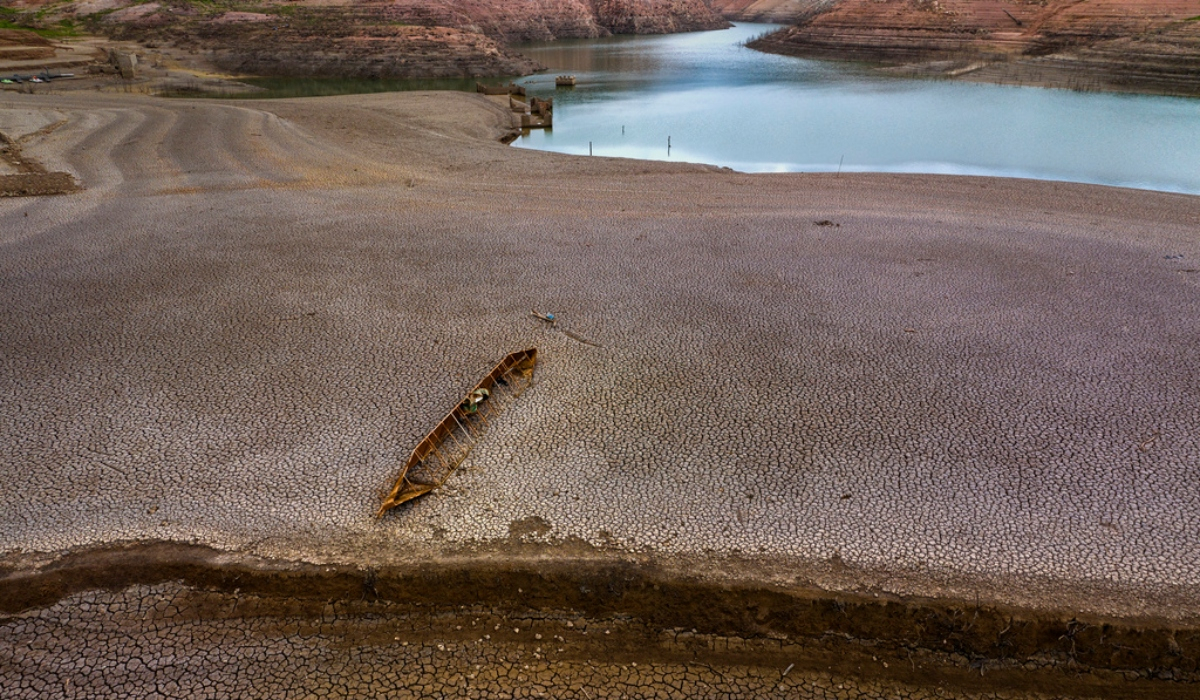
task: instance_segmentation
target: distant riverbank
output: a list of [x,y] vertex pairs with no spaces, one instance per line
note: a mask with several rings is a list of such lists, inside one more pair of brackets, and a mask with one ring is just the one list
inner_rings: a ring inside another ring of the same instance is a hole
[[[531,132],[516,142],[519,147],[576,154],[709,163],[749,172],[892,172],[1002,176],[1091,183],[1200,194],[1200,100],[1066,91],[900,78],[879,73],[861,65],[777,56],[746,48],[745,42],[777,29],[779,25],[740,24],[726,31],[650,37],[617,37],[522,46],[519,50],[552,70],[520,81],[541,96],[555,96],[555,126],[552,132]],[[579,85],[566,91],[553,88],[554,72],[576,73]]]
[[[772,19],[795,25],[752,42],[754,48],[784,55],[856,61],[881,66],[887,71],[902,75],[1098,91],[1199,96],[1200,90],[1200,6],[1168,0],[1132,0],[1128,2],[1057,0],[1023,3],[994,0],[947,0],[905,3],[870,0],[841,0],[833,3],[803,0],[790,11]],[[726,0],[715,2],[732,17],[746,15]]]

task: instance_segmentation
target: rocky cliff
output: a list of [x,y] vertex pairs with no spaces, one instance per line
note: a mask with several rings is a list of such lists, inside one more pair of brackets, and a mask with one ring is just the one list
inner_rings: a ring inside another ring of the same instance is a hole
[[796,24],[827,10],[832,8],[839,0],[712,0],[710,4],[714,10],[728,19],[736,21]]
[[[753,48],[790,55],[858,60],[901,66],[912,72],[1008,82],[1028,82],[1086,88],[1200,94],[1200,0],[857,0],[838,0],[832,3],[810,2],[792,18],[795,26],[752,43]],[[734,15],[752,10],[756,2],[741,10],[718,4],[721,10]]]
[[616,33],[665,33],[721,28],[729,25],[702,0],[351,0],[331,3],[326,0],[85,0],[64,4],[55,0],[16,0],[9,16],[30,26],[51,26],[64,21],[113,38],[153,46],[174,46],[202,53],[223,70],[245,74],[294,76],[367,77],[462,77],[527,74],[540,67],[507,46],[521,41],[600,37]]

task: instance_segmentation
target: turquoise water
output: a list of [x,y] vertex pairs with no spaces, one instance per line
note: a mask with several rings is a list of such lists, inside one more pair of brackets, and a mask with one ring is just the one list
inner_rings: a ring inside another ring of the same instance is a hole
[[[554,129],[530,132],[513,143],[519,147],[577,154],[593,155],[709,163],[748,172],[831,171],[903,172],[993,175],[1094,183],[1200,194],[1200,99],[1074,92],[1063,90],[882,77],[854,64],[814,61],[765,54],[745,48],[743,42],[775,27],[742,23],[731,30],[676,35],[559,42],[520,47],[519,51],[552,68],[549,72],[521,80],[534,95],[555,97]],[[576,74],[578,87],[555,90],[553,77],[560,72]]]

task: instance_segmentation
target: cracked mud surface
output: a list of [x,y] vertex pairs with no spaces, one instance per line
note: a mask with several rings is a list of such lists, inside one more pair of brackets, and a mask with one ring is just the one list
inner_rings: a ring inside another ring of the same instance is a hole
[[[411,94],[239,104],[80,95],[16,97],[10,108],[64,114],[63,126],[22,143],[23,154],[78,179],[85,190],[65,197],[0,200],[0,476],[0,550],[18,570],[41,565],[43,554],[143,539],[189,542],[271,558],[387,571],[513,551],[513,540],[537,546],[547,562],[600,552],[616,561],[673,561],[716,586],[721,581],[869,596],[958,600],[1119,620],[1135,628],[1193,630],[1198,614],[1200,500],[1192,488],[1200,461],[1200,295],[1200,198],[1055,183],[911,176],[749,176],[702,166],[566,157],[502,147],[506,113],[470,95]],[[534,385],[509,409],[442,492],[374,521],[378,499],[417,440],[506,352],[537,345],[541,357]],[[175,584],[130,579],[95,597],[100,602],[192,594],[124,586]],[[32,607],[67,623],[75,614],[51,597]],[[1184,673],[1195,659],[1185,643],[1169,668]],[[530,308],[557,314],[556,330],[529,316]]]
[[[451,611],[399,608],[385,604],[294,605],[290,612],[278,612],[259,597],[199,592],[170,585],[130,588],[118,594],[80,594],[45,612],[0,623],[6,641],[0,645],[6,664],[0,676],[15,697],[91,698],[111,695],[181,697],[300,697],[310,693],[326,697],[488,697],[631,698],[776,696],[802,698],[894,697],[911,698],[944,697],[903,681],[864,678],[860,669],[796,669],[794,659],[814,660],[813,645],[695,633],[685,629],[657,633],[630,617],[584,618],[571,611],[540,611],[502,616],[489,608],[471,607]],[[968,692],[955,697],[1023,698],[1031,695],[1018,691],[1000,694]],[[83,657],[76,654],[80,638],[101,653]],[[821,662],[833,662],[833,654],[818,647]],[[883,669],[877,655],[868,665]]]
[[0,680],[19,697],[93,697],[111,695],[153,697],[622,697],[954,698],[1192,698],[1199,677],[1200,632],[1040,614],[945,601],[892,599],[707,583],[690,573],[655,564],[546,557],[511,545],[499,559],[483,557],[390,570],[271,563],[178,545],[148,544],[68,556],[34,574],[12,572],[0,582]]

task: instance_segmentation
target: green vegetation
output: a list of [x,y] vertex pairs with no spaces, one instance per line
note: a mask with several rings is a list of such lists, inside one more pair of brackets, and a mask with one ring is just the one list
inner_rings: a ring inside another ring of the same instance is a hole
[[254,6],[239,8],[243,11],[256,12],[284,17],[294,17],[297,13],[297,7],[293,5],[275,5],[277,6],[263,7]]
[[174,0],[171,2],[164,3],[164,7],[186,10],[183,14],[190,16],[211,17],[219,15],[232,9],[227,2],[222,2],[219,0]]
[[[45,38],[58,38],[79,36],[80,32],[73,21],[65,19],[49,27],[37,26],[22,22],[5,19],[0,19],[0,29],[11,29],[32,31],[36,34]],[[10,14],[7,8],[1,8],[6,10],[5,14]]]

